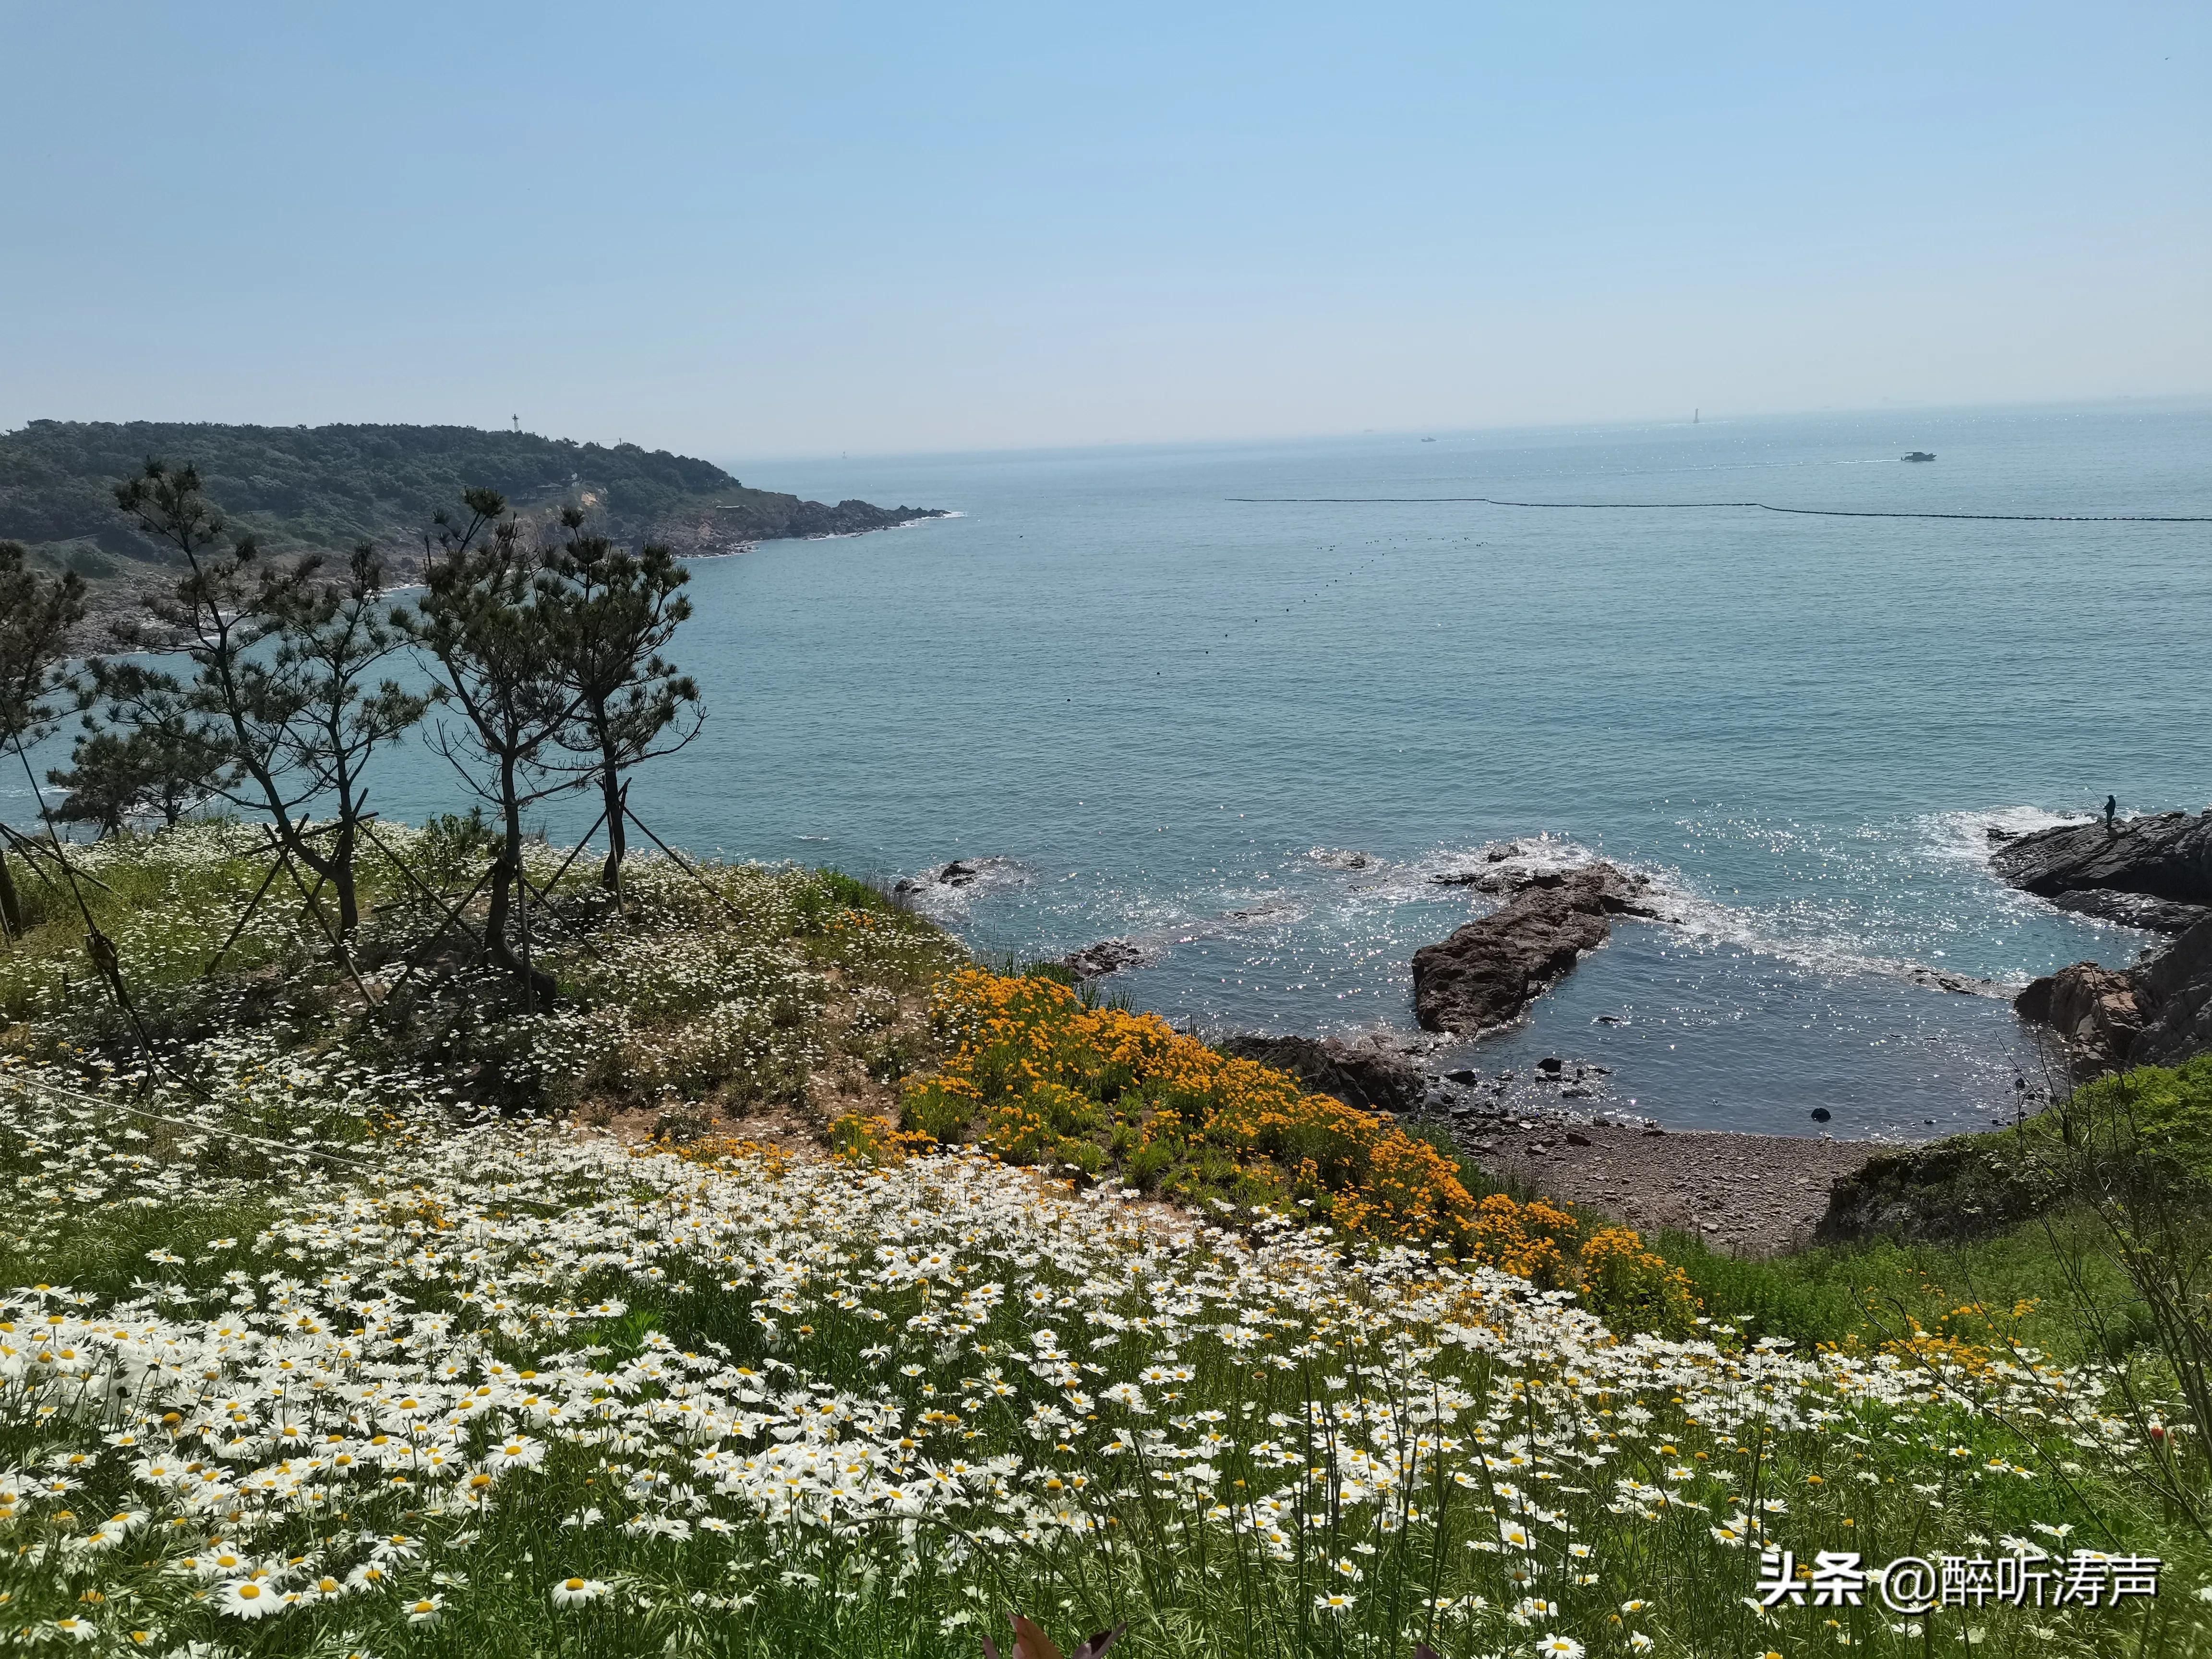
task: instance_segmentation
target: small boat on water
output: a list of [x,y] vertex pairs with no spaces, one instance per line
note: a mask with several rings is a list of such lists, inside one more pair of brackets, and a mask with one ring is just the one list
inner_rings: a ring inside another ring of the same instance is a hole
[[1933,462],[1936,458],[1934,453],[1917,450],[1907,453],[1901,458],[1905,462]]

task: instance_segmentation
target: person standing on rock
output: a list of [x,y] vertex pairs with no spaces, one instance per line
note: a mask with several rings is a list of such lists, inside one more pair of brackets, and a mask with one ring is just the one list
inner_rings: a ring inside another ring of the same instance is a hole
[[2104,808],[2104,816],[2108,835],[2117,834],[2115,821],[2117,808],[2117,801],[2116,795],[2109,794]]

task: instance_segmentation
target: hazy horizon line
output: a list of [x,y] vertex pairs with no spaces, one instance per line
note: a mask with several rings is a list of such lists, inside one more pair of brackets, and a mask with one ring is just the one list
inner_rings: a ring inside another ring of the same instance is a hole
[[[1231,448],[1262,445],[1320,442],[1361,437],[1446,437],[1515,432],[1550,433],[1733,423],[1750,420],[1791,420],[1827,416],[1863,416],[2098,409],[2124,404],[2179,408],[2212,404],[2212,388],[2185,392],[2126,393],[1993,402],[1894,400],[1868,405],[1832,405],[1705,411],[1696,404],[1690,411],[1549,420],[1328,428],[1215,436],[1169,436],[1092,440],[1078,442],[834,450],[823,448],[721,453],[730,459],[717,459],[710,444],[688,448],[645,443],[638,447],[732,469],[737,465],[928,459],[937,458],[1067,454],[1104,450]],[[34,416],[0,429],[0,436],[10,435],[43,419],[66,423],[259,426],[275,429],[377,425],[453,426],[488,433],[514,430],[505,425],[481,425],[464,420],[334,420],[297,422]],[[635,441],[570,437],[523,428],[522,435],[615,447]]]
[[1225,436],[1106,439],[1064,443],[884,449],[753,451],[739,458],[747,462],[918,459],[954,456],[1041,455],[1112,449],[1234,447],[1251,445],[1316,442],[1355,437],[1453,436],[1512,432],[1559,432],[1722,424],[1752,420],[1784,420],[1828,416],[1879,416],[1889,414],[1941,414],[2099,409],[2124,404],[2180,407],[2212,404],[2212,388],[2185,392],[2128,393],[1993,402],[1904,401],[1873,404],[1741,410],[1705,412],[1698,422],[1680,413],[1454,425],[1417,425],[1319,429]]

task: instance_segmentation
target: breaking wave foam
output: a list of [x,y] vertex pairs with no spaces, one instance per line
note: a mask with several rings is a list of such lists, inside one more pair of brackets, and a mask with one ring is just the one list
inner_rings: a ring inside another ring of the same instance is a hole
[[[1998,995],[2008,985],[1886,953],[1832,915],[1810,931],[1747,906],[1730,905],[1702,891],[1678,869],[1644,860],[1607,857],[1602,850],[1566,836],[1542,832],[1467,848],[1441,848],[1401,863],[1316,848],[1310,857],[1319,866],[1346,871],[1353,879],[1346,898],[1396,903],[1438,901],[1462,892],[1488,908],[1501,905],[1532,876],[1568,872],[1604,860],[1645,881],[1660,921],[1704,948],[1741,950],[1825,974],[1864,974],[1905,980],[1928,988]],[[2015,835],[2066,820],[2035,808],[2011,808],[1998,812],[1946,814],[1963,825],[1995,823]],[[1947,844],[1965,845],[1965,831],[1946,823]],[[1993,843],[1984,839],[1981,861]]]

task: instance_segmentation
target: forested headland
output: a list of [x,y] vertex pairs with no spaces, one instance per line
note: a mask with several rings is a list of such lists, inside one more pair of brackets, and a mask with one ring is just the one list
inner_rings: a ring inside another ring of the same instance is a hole
[[552,520],[564,507],[583,509],[596,531],[622,540],[652,539],[684,556],[732,551],[763,540],[863,532],[938,514],[939,510],[847,500],[831,505],[745,485],[711,462],[623,442],[608,446],[514,431],[410,424],[337,424],[311,428],[188,422],[35,421],[0,436],[0,538],[25,543],[37,565],[72,569],[95,583],[132,576],[174,556],[114,508],[112,481],[136,473],[150,457],[194,467],[233,524],[273,553],[343,553],[364,541],[376,544],[396,569],[420,552],[420,527],[471,486],[497,489],[526,520]]

